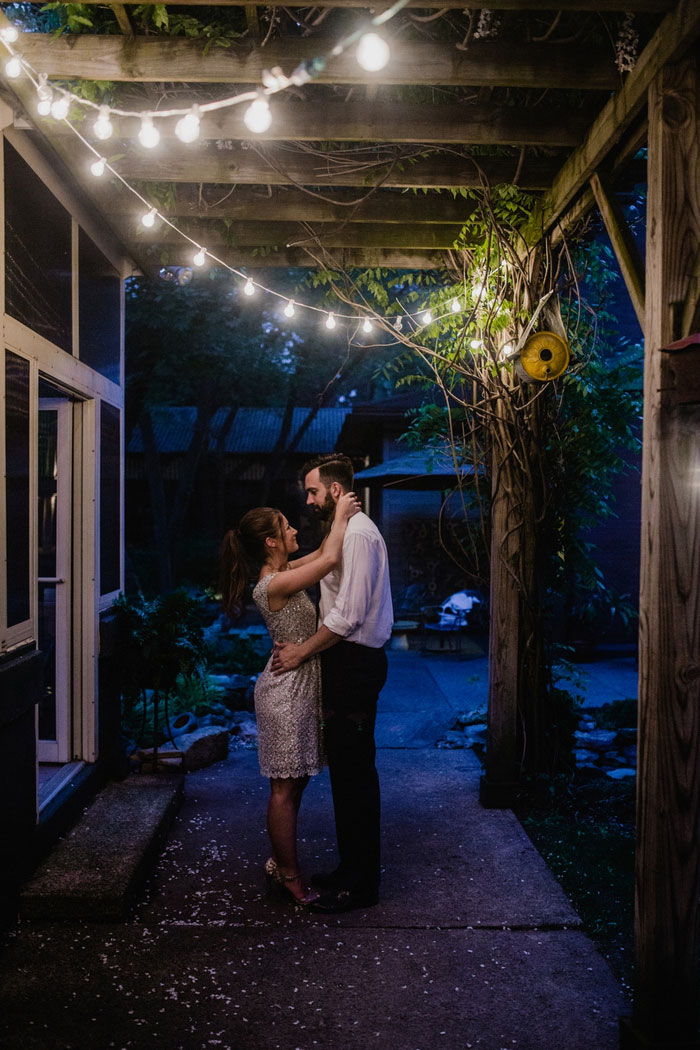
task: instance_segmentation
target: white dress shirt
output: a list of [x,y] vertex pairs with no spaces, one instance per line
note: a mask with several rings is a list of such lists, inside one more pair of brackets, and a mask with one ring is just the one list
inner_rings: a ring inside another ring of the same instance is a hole
[[381,648],[390,637],[393,624],[393,612],[389,576],[387,550],[384,540],[374,522],[361,511],[348,521],[342,549],[342,561],[339,567],[326,575],[321,581],[320,615],[322,623],[331,631],[346,640],[373,648]]

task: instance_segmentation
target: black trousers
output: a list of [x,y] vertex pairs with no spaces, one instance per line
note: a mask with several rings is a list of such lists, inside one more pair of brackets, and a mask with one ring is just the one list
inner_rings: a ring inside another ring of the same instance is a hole
[[378,696],[387,678],[387,659],[384,650],[342,641],[321,654],[325,744],[328,758],[343,888],[370,892],[378,889],[380,878],[380,789],[375,763],[376,752],[374,734]]

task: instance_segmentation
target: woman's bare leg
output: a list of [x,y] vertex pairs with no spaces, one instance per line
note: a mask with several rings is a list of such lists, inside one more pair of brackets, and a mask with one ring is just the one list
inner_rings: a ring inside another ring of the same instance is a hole
[[[296,842],[297,836],[297,817],[303,793],[309,778],[271,778],[270,783],[271,788],[267,814],[267,827],[274,857],[281,875],[285,877],[296,876],[299,870],[298,866]],[[290,889],[295,895],[303,896],[304,890],[300,881],[287,883]]]

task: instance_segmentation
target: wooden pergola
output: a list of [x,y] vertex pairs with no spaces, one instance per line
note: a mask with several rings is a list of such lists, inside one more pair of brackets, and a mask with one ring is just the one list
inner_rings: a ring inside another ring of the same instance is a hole
[[[399,17],[385,27],[392,44],[392,61],[377,74],[362,71],[349,51],[332,60],[311,82],[275,97],[273,126],[254,138],[242,122],[242,106],[203,115],[199,143],[184,147],[164,126],[164,149],[152,152],[135,145],[136,119],[114,121],[117,138],[129,143],[114,166],[149,199],[149,184],[170,184],[167,199],[153,198],[163,213],[236,268],[309,266],[322,256],[342,267],[441,268],[473,205],[455,191],[488,183],[513,183],[542,197],[542,235],[570,226],[595,207],[603,218],[645,338],[642,564],[641,568],[636,963],[634,1013],[620,1025],[623,1048],[698,1047],[700,908],[700,335],[700,272],[700,0],[489,0],[488,10],[445,0],[434,6],[411,0]],[[316,8],[297,0],[275,10],[238,0],[220,0],[220,7],[244,7],[245,33],[229,47],[205,47],[203,40],[134,32],[127,4],[110,4],[116,32],[62,37],[25,33],[20,48],[28,62],[51,81],[113,81],[132,108],[144,110],[213,98],[260,85],[263,72],[279,65],[285,73],[333,47],[336,35],[368,14],[365,0],[325,0]],[[157,272],[164,248],[170,265],[191,266],[191,245],[161,229],[143,232],[143,205],[115,182],[92,179],[72,132],[59,122],[37,120],[34,88],[23,78],[3,83],[3,94],[17,116],[7,136],[27,135],[76,181],[143,272]],[[512,753],[515,718],[513,646],[495,600],[492,615],[489,754]],[[615,196],[621,186],[638,179],[641,148],[647,147],[648,212],[646,258],[642,262]],[[619,72],[609,28],[630,12],[641,41],[632,71]]]

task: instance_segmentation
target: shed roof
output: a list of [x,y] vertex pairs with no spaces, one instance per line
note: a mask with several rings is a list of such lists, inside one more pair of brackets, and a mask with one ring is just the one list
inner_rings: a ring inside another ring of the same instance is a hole
[[[238,409],[224,442],[224,451],[237,454],[263,454],[273,452],[280,436],[284,414],[283,407],[260,408],[244,407]],[[166,454],[181,454],[187,451],[192,440],[197,412],[194,406],[158,406],[151,409],[155,437],[159,452]],[[294,450],[302,456],[334,451],[345,419],[351,408],[328,407],[319,409]],[[216,411],[212,421],[209,449],[214,451],[218,437],[230,410],[224,407]],[[287,446],[313,410],[298,406],[293,411]],[[138,454],[144,451],[141,431],[137,424],[132,434],[127,451]]]

